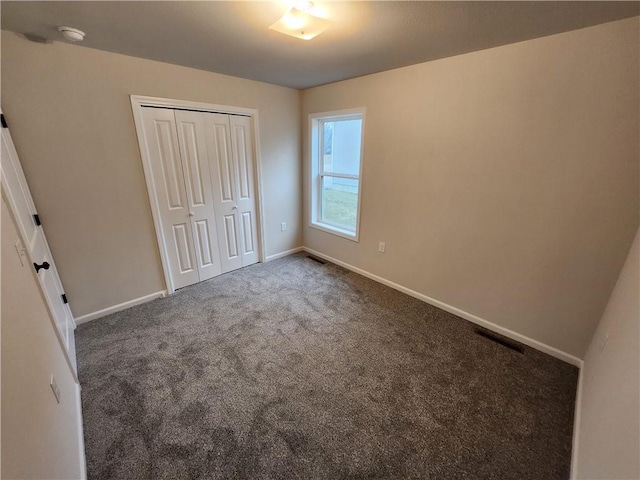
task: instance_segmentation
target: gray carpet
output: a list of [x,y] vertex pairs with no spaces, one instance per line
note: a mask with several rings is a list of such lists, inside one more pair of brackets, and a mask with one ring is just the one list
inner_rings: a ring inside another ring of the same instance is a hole
[[294,479],[567,479],[569,475],[574,403],[578,369],[527,347],[522,354],[475,334],[475,325],[335,265],[321,265],[300,254],[242,269],[184,289],[173,295],[82,325],[77,330],[78,359],[89,479],[125,478],[134,479],[190,478]]

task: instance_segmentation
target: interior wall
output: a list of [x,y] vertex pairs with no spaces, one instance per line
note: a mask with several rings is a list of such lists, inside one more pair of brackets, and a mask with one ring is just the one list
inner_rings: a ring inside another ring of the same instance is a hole
[[[46,44],[30,42],[16,34],[3,31],[1,48],[2,78],[2,107],[7,120],[74,315],[79,316],[160,291],[165,287],[129,98],[131,94],[195,101],[258,109],[265,226],[266,256],[272,255],[301,246],[300,92],[296,90],[57,42]],[[281,222],[287,222],[287,231],[281,232]]]
[[576,427],[578,434],[577,464],[574,470],[576,479],[631,479],[640,478],[640,371],[640,230],[633,244],[608,304],[587,352],[582,370],[582,384],[578,423]]
[[[303,91],[304,159],[308,159],[307,117],[312,113],[358,107],[366,107],[360,233],[358,243],[309,227],[308,170],[305,174],[303,242],[308,247],[575,356],[582,358],[604,309],[639,223],[639,19],[634,18],[344,81]],[[378,241],[386,242],[386,253],[378,253]]]
[[[80,420],[79,388],[70,370],[29,263],[22,265],[14,245],[20,238],[3,196],[1,215],[2,222],[1,237],[2,248],[1,265],[2,282],[1,295],[1,393],[1,454],[2,460],[1,477],[9,479],[77,479],[84,476],[84,458]],[[60,404],[56,400],[49,385],[52,374],[60,391]]]

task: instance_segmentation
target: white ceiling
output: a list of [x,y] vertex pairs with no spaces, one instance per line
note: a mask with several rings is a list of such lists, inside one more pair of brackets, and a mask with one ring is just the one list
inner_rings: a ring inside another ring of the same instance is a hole
[[27,34],[31,39],[63,40],[56,27],[63,25],[79,28],[87,34],[82,46],[161,61],[296,88],[306,88],[399,67],[548,35],[638,15],[640,11],[640,2],[544,1],[540,2],[392,1],[355,2],[345,1],[315,2],[335,24],[329,30],[310,41],[295,39],[267,29],[287,11],[287,2],[113,1],[109,2],[61,1],[33,2],[2,0],[2,29]]

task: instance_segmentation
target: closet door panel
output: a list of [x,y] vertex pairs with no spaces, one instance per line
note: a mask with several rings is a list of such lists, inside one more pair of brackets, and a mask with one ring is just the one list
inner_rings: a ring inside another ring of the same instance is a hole
[[207,136],[206,136],[211,154],[211,170],[214,202],[216,213],[216,221],[220,251],[222,271],[226,272],[234,270],[243,266],[241,251],[241,244],[238,214],[239,209],[237,199],[238,195],[237,174],[232,151],[231,143],[229,115],[208,113],[205,121]]
[[240,238],[240,254],[243,266],[251,265],[258,262],[257,239],[257,224],[254,171],[254,161],[252,145],[252,133],[251,118],[242,116],[230,115],[229,117],[231,136],[231,146],[234,169],[236,173],[234,180],[238,194],[236,200],[240,226],[239,230]]
[[254,253],[255,249],[254,250],[253,233],[254,232],[253,225],[253,220],[251,212],[243,212],[241,216],[242,220],[242,230],[244,243],[243,244],[244,249],[243,251],[245,255],[249,254]]
[[182,223],[182,224],[173,224],[174,241],[177,246],[178,260],[179,273],[187,273],[195,270],[192,260],[189,235],[189,225]]
[[252,176],[251,159],[247,152],[246,145],[247,141],[246,136],[247,133],[243,125],[237,125],[238,117],[230,118],[233,135],[233,144],[236,150],[236,159],[238,175],[238,183],[239,199],[247,199],[252,197],[252,187],[251,183]]
[[144,129],[146,144],[151,162],[152,176],[154,188],[154,198],[160,214],[159,219],[163,245],[166,252],[170,277],[175,289],[199,282],[199,277],[196,265],[192,234],[190,226],[188,205],[182,164],[178,144],[178,138],[173,110],[154,108],[143,108]]
[[200,159],[203,153],[199,147],[195,122],[183,119],[182,112],[176,112],[176,117],[179,128],[179,137],[184,168],[187,179],[186,183],[189,203],[193,207],[205,205],[203,179],[201,170]]
[[187,195],[188,211],[191,221],[192,236],[195,244],[195,258],[199,275],[201,281],[218,275],[222,273],[215,219],[216,214],[214,204],[212,178],[210,172],[210,158],[206,138],[205,118],[206,114],[201,112],[183,111],[176,110],[175,115]]
[[228,120],[225,115],[216,115],[212,127],[212,133],[214,137],[215,151],[214,163],[218,173],[218,183],[220,187],[220,202],[233,202],[235,197],[235,185],[233,179],[234,171],[232,163],[232,158],[230,149]]
[[171,122],[162,120],[155,120],[154,123],[155,136],[157,140],[157,150],[159,154],[161,176],[165,187],[167,206],[169,210],[181,209],[185,209],[184,196],[184,184],[182,168],[180,161],[180,157],[176,154],[174,144],[174,126]]
[[229,258],[234,259],[238,258],[238,248],[237,250],[238,239],[235,226],[236,222],[234,215],[226,215],[224,218],[225,230],[226,250]]
[[214,261],[217,257],[212,250],[211,245],[212,238],[209,234],[210,226],[210,221],[206,219],[195,222],[196,240],[197,238],[196,247],[197,247],[202,267],[207,267],[213,265]]

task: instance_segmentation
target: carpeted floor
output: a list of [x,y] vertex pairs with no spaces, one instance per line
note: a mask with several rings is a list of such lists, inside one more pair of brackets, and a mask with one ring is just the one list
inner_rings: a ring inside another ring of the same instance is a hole
[[299,254],[263,264],[259,264],[186,288],[173,295],[82,325],[77,330],[78,359],[89,479],[235,478],[242,479],[536,479],[565,479],[569,477],[573,415],[578,369],[527,347],[522,354],[475,334],[475,325],[332,264],[322,265]]

